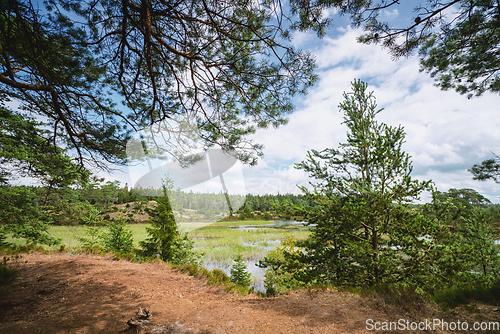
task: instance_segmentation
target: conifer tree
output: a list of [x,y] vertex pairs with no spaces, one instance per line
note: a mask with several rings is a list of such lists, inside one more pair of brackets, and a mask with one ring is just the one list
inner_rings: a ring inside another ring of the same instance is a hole
[[317,181],[313,186],[313,191],[302,188],[305,193],[314,198],[319,205],[302,213],[310,224],[315,224],[302,259],[308,266],[305,276],[340,285],[346,284],[360,286],[394,282],[406,280],[415,283],[428,274],[432,275],[431,265],[433,253],[426,250],[434,248],[424,236],[437,234],[435,222],[427,219],[417,212],[410,210],[409,205],[425,189],[430,189],[430,181],[422,182],[411,179],[412,166],[409,155],[402,150],[405,134],[402,127],[392,127],[376,121],[375,117],[383,109],[378,109],[372,92],[367,92],[367,85],[358,79],[352,83],[352,92],[344,93],[344,100],[338,107],[344,114],[344,124],[348,126],[347,142],[341,144],[339,149],[328,148],[322,151],[310,150],[306,160],[296,164],[296,168],[304,170]]
[[163,196],[157,197],[157,206],[150,214],[151,218],[150,221],[151,227],[147,227],[146,229],[150,237],[140,243],[146,256],[154,256],[158,254],[161,259],[165,261],[171,260],[174,256],[174,243],[180,236],[170,201],[168,195],[168,190],[171,189],[171,183],[168,179],[163,182]]

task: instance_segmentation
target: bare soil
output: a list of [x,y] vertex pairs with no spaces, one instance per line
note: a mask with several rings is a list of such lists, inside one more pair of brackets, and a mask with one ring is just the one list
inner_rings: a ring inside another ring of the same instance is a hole
[[[300,291],[278,297],[264,298],[252,294],[245,296],[225,292],[224,287],[214,287],[162,264],[140,264],[114,260],[110,257],[53,253],[49,254],[26,254],[12,263],[19,271],[19,276],[8,291],[0,297],[0,333],[152,333],[366,333],[366,320],[387,321],[401,319],[417,320],[451,316],[440,311],[425,309],[409,312],[384,304],[382,300],[334,290]],[[455,310],[452,315],[462,320],[473,319],[498,319],[498,312],[491,307],[482,306],[467,314]],[[127,324],[128,320],[135,317],[139,307],[148,308],[153,314],[152,322],[148,325],[132,329]]]

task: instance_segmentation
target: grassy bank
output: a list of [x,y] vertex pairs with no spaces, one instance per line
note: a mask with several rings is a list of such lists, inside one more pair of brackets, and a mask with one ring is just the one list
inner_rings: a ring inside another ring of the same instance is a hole
[[[286,226],[270,226],[275,222],[258,220],[247,220],[243,221],[233,221],[217,222],[212,224],[196,222],[179,223],[179,230],[188,232],[195,242],[195,247],[204,254],[203,261],[230,263],[239,253],[247,261],[257,261],[264,258],[266,252],[274,247],[288,235],[293,234],[296,239],[305,239],[309,233],[308,227],[294,225]],[[53,236],[61,239],[66,248],[70,250],[82,246],[78,238],[85,237],[85,226],[78,225],[76,226],[50,226],[49,233]],[[132,231],[134,239],[134,246],[138,247],[140,241],[145,240],[148,236],[146,228],[150,224],[128,224],[127,227]],[[16,239],[10,239],[7,241],[19,244],[24,243],[24,240]],[[60,246],[51,246],[49,250],[56,250]],[[102,227],[102,231],[106,231],[106,227]]]

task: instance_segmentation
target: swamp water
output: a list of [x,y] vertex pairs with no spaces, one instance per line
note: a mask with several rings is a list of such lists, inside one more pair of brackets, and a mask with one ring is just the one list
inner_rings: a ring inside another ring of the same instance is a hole
[[[199,229],[194,236],[196,248],[201,250],[205,253],[203,257],[203,267],[209,270],[220,269],[230,276],[231,267],[234,263],[233,259],[239,254],[241,254],[247,266],[247,270],[252,276],[252,283],[251,287],[256,291],[265,293],[264,281],[265,269],[257,267],[259,260],[263,260],[268,252],[276,248],[286,236],[292,235],[299,239],[306,237],[309,232],[304,222],[290,221],[269,221],[263,224],[244,224],[244,222],[237,222],[233,225],[217,226],[217,230],[208,228],[204,231]],[[211,246],[205,243],[212,241]],[[230,234],[225,236],[226,232]],[[200,245],[205,242],[204,246]]]

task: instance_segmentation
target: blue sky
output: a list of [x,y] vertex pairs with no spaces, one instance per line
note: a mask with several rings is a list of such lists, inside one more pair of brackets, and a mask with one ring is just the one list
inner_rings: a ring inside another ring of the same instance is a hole
[[[313,33],[295,33],[292,43],[297,48],[310,51],[317,59],[319,80],[307,95],[296,99],[296,110],[289,118],[289,124],[276,129],[259,130],[251,139],[264,145],[264,156],[255,167],[236,165],[226,176],[230,192],[259,194],[274,193],[301,193],[296,185],[307,185],[309,180],[306,174],[293,168],[293,164],[305,159],[307,150],[335,147],[346,139],[346,127],[341,124],[343,115],[338,111],[338,105],[342,100],[342,92],[349,90],[353,79],[361,79],[369,84],[369,90],[374,91],[379,107],[385,108],[378,116],[378,120],[392,126],[404,126],[406,133],[406,142],[403,147],[413,158],[413,177],[420,180],[433,180],[438,190],[446,191],[450,188],[473,188],[495,203],[499,202],[499,186],[492,181],[481,182],[472,180],[472,176],[467,170],[473,165],[493,156],[491,152],[500,153],[500,119],[498,115],[500,96],[489,93],[470,99],[453,91],[441,91],[430,76],[419,71],[419,62],[416,56],[395,61],[380,46],[358,44],[356,39],[363,31],[350,28],[347,19],[333,16],[334,24],[325,37],[320,39]],[[383,13],[388,19],[398,22],[413,20],[414,16],[408,8]],[[137,177],[131,176],[125,171],[103,176],[132,184]],[[193,190],[206,189],[219,186],[215,180]],[[404,18],[399,12],[411,13]],[[423,195],[423,201],[427,199],[429,195]]]

